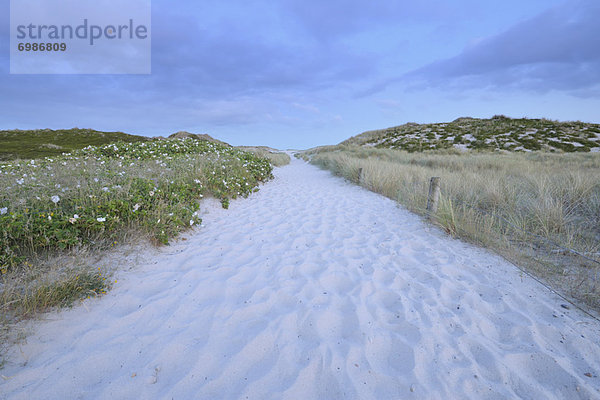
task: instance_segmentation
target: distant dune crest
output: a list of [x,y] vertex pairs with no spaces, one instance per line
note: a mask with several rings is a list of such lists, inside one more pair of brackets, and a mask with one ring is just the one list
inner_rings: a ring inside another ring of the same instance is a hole
[[[100,146],[121,141],[129,143],[165,139],[163,136],[149,137],[118,132],[104,132],[91,129],[76,128],[55,130],[49,129],[25,130],[16,129],[12,130],[0,130],[0,161],[19,159],[31,159],[56,156],[83,148],[87,146]],[[191,138],[208,141],[229,147],[233,147],[227,143],[214,138],[206,134],[195,134],[181,130],[167,137],[171,139]]]
[[207,134],[196,134],[185,131],[179,131],[167,137],[171,139],[194,138],[200,140],[205,140],[227,146],[231,147],[231,145],[227,143],[214,138]]
[[368,131],[343,141],[340,145],[353,145],[383,148],[403,149],[411,152],[442,149],[477,150],[520,152],[539,151],[562,152],[600,152],[600,124],[585,123],[580,121],[570,122],[561,122],[544,119],[513,119],[503,115],[496,115],[489,119],[462,117],[448,123],[418,124],[410,123],[385,129]]

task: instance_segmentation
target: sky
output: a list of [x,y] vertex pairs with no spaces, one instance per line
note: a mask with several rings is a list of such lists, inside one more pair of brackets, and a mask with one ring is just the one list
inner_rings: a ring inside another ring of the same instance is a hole
[[178,131],[205,133],[234,145],[266,145],[283,149],[302,149],[339,142],[364,131],[410,123],[448,122],[460,117],[488,118],[499,113],[510,116],[600,123],[600,11],[600,0],[424,0],[418,1],[326,0],[152,0],[152,72],[148,75],[13,75],[9,74],[10,26],[9,0],[0,0],[0,129],[60,129],[76,127],[162,137]]

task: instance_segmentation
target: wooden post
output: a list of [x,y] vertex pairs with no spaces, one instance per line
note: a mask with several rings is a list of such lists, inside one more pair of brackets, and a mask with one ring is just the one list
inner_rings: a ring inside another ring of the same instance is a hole
[[360,184],[362,180],[363,169],[361,166],[358,170],[358,181],[356,181]]
[[427,218],[431,218],[432,215],[436,213],[438,206],[438,202],[440,194],[440,177],[431,177],[430,184],[426,211],[427,209]]

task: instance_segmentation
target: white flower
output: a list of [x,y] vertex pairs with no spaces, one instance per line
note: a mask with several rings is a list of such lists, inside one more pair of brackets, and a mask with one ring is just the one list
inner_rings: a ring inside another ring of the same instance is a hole
[[56,204],[60,201],[60,197],[56,195],[55,195],[51,197],[51,201],[55,204]]
[[133,212],[135,212],[139,209],[140,205],[136,203],[133,208]]
[[6,207],[2,208],[0,210],[0,215],[3,215],[7,213],[8,212],[8,208]]
[[98,178],[94,178],[94,182],[98,182]]
[[52,219],[52,218],[49,214],[48,219],[50,222]]
[[79,215],[78,214],[74,214],[74,217],[72,218],[78,219],[79,217]]
[[192,218],[189,222],[191,227],[192,226],[194,225],[194,221]]
[[105,192],[108,192],[109,190],[109,188],[108,187],[104,187],[101,189]]
[[22,185],[24,183],[24,179],[20,178],[22,179],[17,179],[16,182],[20,185]]
[[154,191],[150,191],[149,194],[150,196],[154,196],[155,192]]
[[98,217],[97,220],[99,222],[105,222],[106,220],[106,218],[102,217]]

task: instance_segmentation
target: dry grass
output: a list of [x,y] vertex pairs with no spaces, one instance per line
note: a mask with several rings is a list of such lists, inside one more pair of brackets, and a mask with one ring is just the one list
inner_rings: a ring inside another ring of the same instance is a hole
[[[396,200],[412,211],[423,214],[426,205],[429,181],[432,176],[441,176],[442,194],[439,208],[435,220],[449,233],[491,248],[518,264],[527,268],[556,288],[595,308],[600,308],[600,288],[598,264],[549,244],[546,239],[575,250],[588,257],[600,261],[600,154],[560,154],[538,153],[520,154],[440,152],[430,153],[408,153],[396,150],[338,146],[312,150],[303,154],[315,163],[368,189]],[[359,167],[363,172],[359,178]]]

